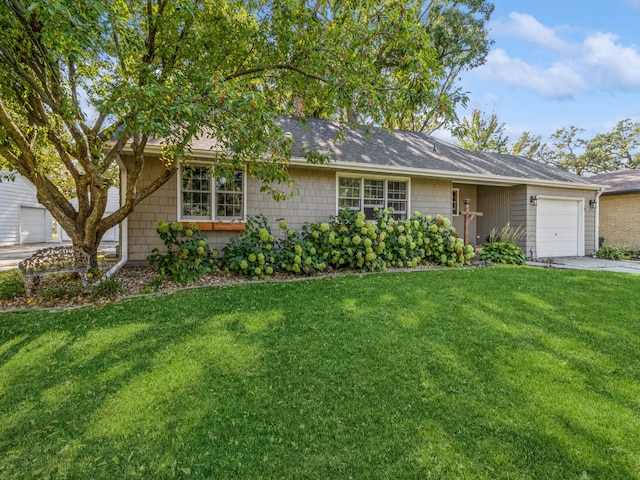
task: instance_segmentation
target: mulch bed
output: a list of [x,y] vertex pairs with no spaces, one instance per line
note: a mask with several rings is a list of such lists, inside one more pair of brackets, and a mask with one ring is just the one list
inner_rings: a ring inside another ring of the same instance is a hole
[[[156,268],[148,266],[135,266],[125,265],[113,276],[121,290],[113,295],[104,292],[100,296],[90,287],[84,287],[75,274],[49,276],[42,279],[30,298],[22,296],[8,300],[0,300],[0,310],[9,311],[29,310],[40,308],[62,309],[110,303],[118,300],[146,295],[164,294],[182,290],[207,287],[219,287],[250,283],[255,281],[237,274],[220,271],[213,275],[205,276],[196,282],[188,284],[179,284],[160,277]],[[283,273],[275,275],[264,281],[289,281],[357,274],[361,276],[362,272],[351,272],[339,271],[305,276]],[[395,268],[386,270],[390,272],[426,270],[441,268],[430,264],[424,264],[410,269]],[[103,263],[100,268],[105,272],[112,267],[113,263]],[[471,267],[482,266],[480,262],[474,262]]]

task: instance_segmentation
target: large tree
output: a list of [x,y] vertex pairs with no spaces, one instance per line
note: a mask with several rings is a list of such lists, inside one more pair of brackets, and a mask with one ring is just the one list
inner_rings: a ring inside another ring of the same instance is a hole
[[[422,24],[433,43],[440,70],[424,88],[413,88],[404,96],[397,96],[388,102],[384,117],[384,125],[389,128],[431,133],[440,128],[449,128],[458,124],[456,110],[467,105],[469,95],[459,85],[460,76],[465,72],[484,64],[493,42],[489,35],[487,24],[494,10],[493,3],[483,0],[430,0],[422,11]],[[402,61],[401,55],[397,60]]]
[[[418,110],[430,92],[438,87],[447,68],[435,41],[424,27],[424,16],[430,5],[449,2],[290,0],[43,0],[6,0],[0,4],[0,159],[35,184],[40,199],[77,245],[89,253],[95,263],[98,244],[105,231],[122,221],[143,200],[174,176],[180,161],[189,156],[189,141],[205,132],[217,139],[220,152],[216,163],[221,172],[243,167],[277,198],[284,194],[270,185],[291,183],[286,170],[291,140],[273,122],[282,113],[322,111],[338,120],[356,120],[345,113],[357,110],[359,120],[381,125],[389,114],[389,105]],[[103,218],[112,169],[125,150],[134,160],[123,165],[126,182],[120,186],[126,202],[116,211]],[[165,167],[163,173],[143,185],[146,142],[157,137],[163,138]],[[51,173],[51,152],[70,175],[77,208],[71,204]],[[443,106],[453,103],[446,88],[438,94]],[[440,34],[455,42],[454,32]]]

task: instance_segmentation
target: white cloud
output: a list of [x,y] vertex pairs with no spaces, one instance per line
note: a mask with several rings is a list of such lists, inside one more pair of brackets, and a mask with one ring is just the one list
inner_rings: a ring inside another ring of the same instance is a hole
[[500,81],[511,86],[520,87],[532,90],[546,97],[555,98],[565,98],[587,91],[587,85],[581,76],[569,67],[561,63],[556,63],[545,69],[537,68],[520,59],[510,58],[504,50],[499,49],[490,52],[485,64],[477,70],[480,75],[492,81]]
[[575,51],[575,45],[562,39],[557,35],[555,30],[545,26],[539,22],[531,15],[512,12],[509,16],[509,21],[496,23],[493,27],[493,32],[506,36],[523,39],[546,49],[566,54],[570,54]]
[[630,5],[635,8],[640,8],[640,0],[626,0],[626,3]]
[[581,63],[599,88],[612,89],[622,89],[626,90],[640,89],[640,52],[636,49],[618,44],[619,37],[609,33],[599,33],[590,36],[585,39],[583,47],[583,53],[579,59]]
[[[534,91],[548,98],[565,98],[600,90],[640,90],[640,51],[634,46],[625,46],[620,43],[619,37],[611,33],[597,33],[587,36],[580,42],[568,42],[559,37],[556,31],[543,25],[530,15],[511,12],[508,21],[497,23],[495,28],[499,34],[525,40],[545,50],[553,56],[547,66],[535,66],[520,58],[513,58],[503,49],[493,50],[488,56],[485,64],[477,70],[478,74],[485,78],[512,86]],[[640,6],[640,0],[633,0],[636,4]]]

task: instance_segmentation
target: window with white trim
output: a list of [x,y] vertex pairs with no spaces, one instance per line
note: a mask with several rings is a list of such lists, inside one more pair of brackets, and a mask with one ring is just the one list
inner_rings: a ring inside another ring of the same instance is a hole
[[235,171],[231,176],[212,177],[210,167],[202,165],[190,165],[181,168],[179,203],[181,220],[207,221],[224,221],[245,220],[244,188],[245,183],[243,171]]
[[460,214],[459,199],[459,190],[458,188],[454,188],[453,190],[452,188],[452,215],[455,216],[459,216]]
[[374,218],[374,211],[377,207],[380,211],[386,208],[393,209],[392,215],[398,219],[407,219],[409,188],[408,180],[391,180],[380,178],[375,178],[344,176],[338,176],[338,209],[348,208],[365,213],[366,218],[370,220]]

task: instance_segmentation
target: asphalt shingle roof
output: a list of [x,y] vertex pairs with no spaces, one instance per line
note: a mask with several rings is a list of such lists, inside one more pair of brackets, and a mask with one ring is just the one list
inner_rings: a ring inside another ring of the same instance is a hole
[[[315,119],[308,119],[302,122],[291,118],[281,118],[278,122],[283,131],[291,133],[294,141],[292,153],[294,157],[303,157],[305,148],[323,153],[334,152],[336,164],[351,164],[369,168],[373,171],[380,168],[393,169],[406,172],[413,171],[417,174],[448,174],[453,180],[475,179],[482,177],[497,179],[514,183],[559,183],[596,188],[591,179],[579,176],[522,156],[473,151],[458,147],[426,134],[399,130],[391,131],[375,129],[368,133],[363,129],[346,128],[336,123]],[[343,141],[335,141],[340,131],[344,133]]]
[[611,186],[602,194],[605,195],[627,193],[633,193],[640,192],[640,170],[621,170],[597,175],[589,177],[592,182]]

